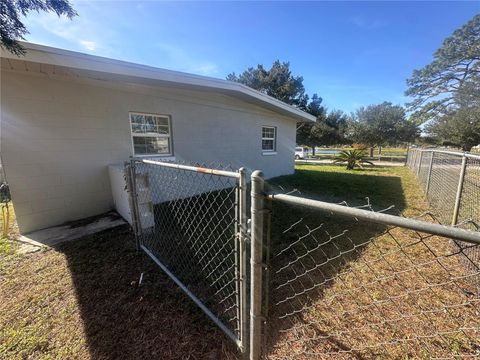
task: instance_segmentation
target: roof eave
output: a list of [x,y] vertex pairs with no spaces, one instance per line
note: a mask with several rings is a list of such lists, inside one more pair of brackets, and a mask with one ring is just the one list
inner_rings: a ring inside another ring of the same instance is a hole
[[[92,55],[56,48],[25,42],[20,42],[27,50],[27,54],[25,60],[40,63],[96,72],[141,79],[146,79],[166,83],[171,83],[180,84],[194,88],[207,88],[232,93],[233,95],[240,94],[262,104],[266,104],[272,111],[276,111],[288,116],[297,121],[306,122],[316,121],[315,117],[303,111],[242,84],[221,79],[174,71]],[[0,57],[18,59],[16,55],[2,49]]]

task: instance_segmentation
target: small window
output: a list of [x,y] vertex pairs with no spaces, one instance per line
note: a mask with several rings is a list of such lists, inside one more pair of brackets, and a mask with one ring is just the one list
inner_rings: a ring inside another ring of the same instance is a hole
[[134,153],[134,155],[172,155],[171,142],[170,117],[165,115],[146,114],[136,113],[130,113],[130,120]]
[[274,127],[262,127],[262,151],[265,152],[274,152],[276,149],[276,128]]

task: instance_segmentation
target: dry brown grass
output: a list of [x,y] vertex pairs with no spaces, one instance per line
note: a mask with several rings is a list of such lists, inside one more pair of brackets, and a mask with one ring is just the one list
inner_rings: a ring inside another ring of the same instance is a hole
[[[322,248],[331,258],[312,253],[316,263],[325,264],[311,272],[308,279],[302,278],[285,288],[274,290],[272,294],[272,302],[278,302],[295,293],[300,295],[285,303],[272,307],[271,358],[305,359],[336,358],[358,358],[373,359],[451,357],[480,355],[480,299],[478,295],[478,283],[473,282],[473,276],[479,277],[468,270],[461,256],[448,240],[437,237],[420,238],[415,232],[392,228],[387,234],[377,236],[374,241],[356,250],[354,255],[343,254],[344,261],[331,259],[339,253],[326,246]],[[313,267],[306,259],[292,269],[277,273],[284,278],[276,279],[277,286]],[[314,284],[322,284],[314,290],[307,290]],[[292,314],[281,320],[275,319],[288,313]],[[296,316],[291,313],[303,308]],[[348,241],[345,237],[334,241]]]
[[[267,350],[271,359],[406,359],[449,358],[467,356],[480,356],[480,273],[467,268],[464,258],[450,240],[397,228],[391,229],[352,219],[289,207],[277,203],[274,207],[273,252],[271,275],[269,346]],[[365,185],[374,182],[378,188],[371,192],[374,196],[389,190],[391,203],[397,205],[397,210],[409,214],[429,209],[421,192],[409,173],[395,169],[401,176],[396,183],[381,171],[368,178],[360,178]],[[338,189],[337,193],[348,190],[348,183],[359,176],[354,173],[348,175],[343,172],[333,180],[331,172],[326,174],[321,167],[305,175],[312,190],[315,183]],[[425,215],[421,220],[436,221],[432,217]],[[351,202],[357,205],[355,197],[350,197]],[[384,202],[376,210],[388,205]],[[322,196],[320,185],[317,195]],[[288,189],[288,182],[281,184]],[[383,182],[388,188],[382,189]]]
[[[127,228],[118,228],[44,251],[26,255],[2,255],[0,261],[4,263],[0,273],[0,359],[231,359],[235,358],[235,352],[229,341],[189,299],[142,253],[136,253],[132,235]],[[139,276],[144,272],[144,283],[138,287]]]

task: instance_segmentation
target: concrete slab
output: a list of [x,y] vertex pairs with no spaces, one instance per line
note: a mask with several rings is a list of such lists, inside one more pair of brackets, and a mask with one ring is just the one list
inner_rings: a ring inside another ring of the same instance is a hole
[[[97,216],[83,219],[66,223],[62,225],[48,228],[32,232],[21,236],[18,240],[27,249],[32,247],[38,250],[44,247],[52,247],[63,242],[75,240],[85,236],[89,235],[121,225],[127,224],[116,212],[110,212]],[[29,249],[31,250],[26,252],[31,252],[35,249]]]

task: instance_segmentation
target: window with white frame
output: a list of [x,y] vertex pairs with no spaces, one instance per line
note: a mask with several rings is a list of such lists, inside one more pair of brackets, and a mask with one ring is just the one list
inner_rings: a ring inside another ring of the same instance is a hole
[[130,113],[130,120],[134,153],[134,155],[172,155],[171,136],[171,130],[170,117],[166,115],[135,113]]
[[262,127],[262,151],[265,152],[275,152],[276,150],[276,127],[273,127],[266,126]]

